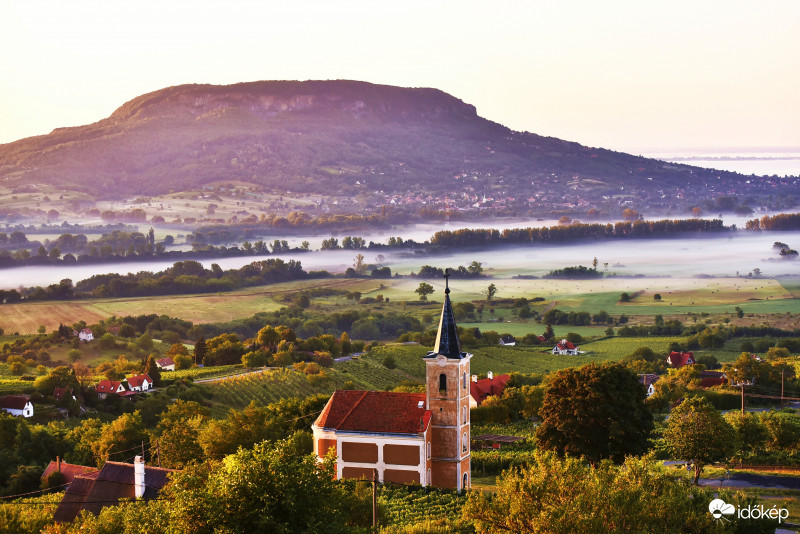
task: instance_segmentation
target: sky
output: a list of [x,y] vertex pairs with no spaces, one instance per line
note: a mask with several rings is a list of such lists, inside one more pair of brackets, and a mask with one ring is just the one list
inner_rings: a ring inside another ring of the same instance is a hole
[[1,0],[0,13],[0,144],[50,132],[55,128],[88,124],[106,117],[125,102],[147,92],[185,83],[225,84],[261,80],[349,79],[408,87],[435,87],[475,106],[479,115],[512,128],[614,150],[643,154],[677,150],[800,149],[800,0],[651,1],[437,0],[391,2],[352,0],[211,1]]

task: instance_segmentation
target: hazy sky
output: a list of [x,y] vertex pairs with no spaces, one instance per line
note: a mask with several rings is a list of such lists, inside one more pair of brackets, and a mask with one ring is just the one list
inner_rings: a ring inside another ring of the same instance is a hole
[[0,0],[0,143],[99,120],[140,94],[183,83],[221,84],[270,79],[351,79],[402,86],[438,88],[476,106],[479,115],[510,127],[602,147],[637,152],[689,147],[800,147],[800,0],[584,1],[367,1],[353,0],[211,1]]

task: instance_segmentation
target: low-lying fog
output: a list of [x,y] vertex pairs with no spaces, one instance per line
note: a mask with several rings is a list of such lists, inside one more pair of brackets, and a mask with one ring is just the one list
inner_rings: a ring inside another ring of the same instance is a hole
[[[541,276],[554,269],[577,265],[591,266],[592,259],[597,257],[599,270],[626,276],[634,275],[688,277],[701,275],[722,276],[744,276],[758,268],[763,276],[800,275],[800,260],[782,259],[772,243],[780,241],[800,250],[800,232],[763,232],[755,233],[740,231],[734,233],[692,238],[584,242],[557,246],[541,245],[462,251],[444,255],[433,255],[383,250],[333,250],[273,256],[251,256],[200,261],[207,267],[216,262],[224,269],[238,268],[257,260],[277,257],[301,261],[305,270],[325,269],[338,274],[352,265],[357,254],[362,252],[367,263],[390,266],[393,273],[407,274],[426,264],[441,267],[467,266],[473,261],[477,261],[500,277],[522,274]],[[171,260],[139,263],[127,262],[92,265],[20,267],[0,270],[0,288],[44,286],[69,278],[76,282],[96,274],[116,272],[160,271],[172,266]],[[385,242],[389,235],[410,236],[406,233],[397,231],[375,241]]]

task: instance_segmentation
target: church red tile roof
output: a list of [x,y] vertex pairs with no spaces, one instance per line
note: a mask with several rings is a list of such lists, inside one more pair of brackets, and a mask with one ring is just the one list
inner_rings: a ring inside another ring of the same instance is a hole
[[4,408],[20,410],[24,410],[27,403],[30,402],[30,398],[26,396],[20,395],[9,395],[0,397],[0,408]]
[[431,411],[425,409],[426,394],[422,393],[405,393],[370,391],[336,390],[320,415],[314,423],[317,427],[342,431],[405,434],[414,434],[425,431],[431,420]]

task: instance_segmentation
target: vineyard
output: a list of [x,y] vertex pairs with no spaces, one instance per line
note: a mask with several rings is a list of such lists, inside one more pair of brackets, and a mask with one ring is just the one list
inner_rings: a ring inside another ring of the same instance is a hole
[[408,532],[413,525],[418,532],[450,532],[469,531],[470,521],[462,519],[461,510],[467,499],[467,493],[458,494],[454,491],[410,486],[401,486],[397,487],[383,486],[379,489],[378,502],[384,513],[384,527],[381,532]]

